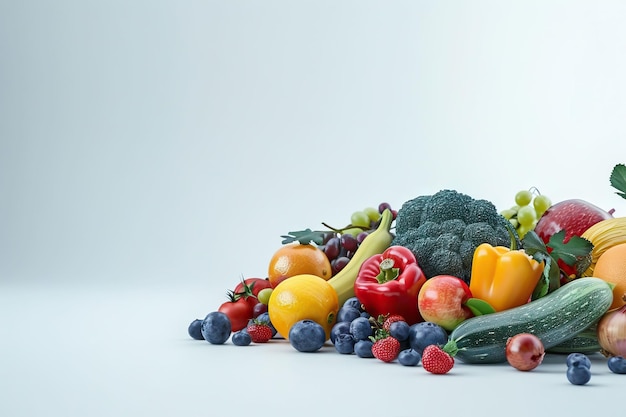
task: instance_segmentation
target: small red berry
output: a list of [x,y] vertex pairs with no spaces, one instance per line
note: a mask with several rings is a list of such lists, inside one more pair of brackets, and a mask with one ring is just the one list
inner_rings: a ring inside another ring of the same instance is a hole
[[389,336],[384,337],[384,338],[376,340],[372,346],[372,353],[376,358],[385,362],[391,362],[396,359],[399,354],[400,350],[400,343],[396,338]]
[[383,323],[383,328],[387,331],[391,330],[390,329],[390,325],[395,322],[401,321],[405,321],[404,317],[400,315],[394,314],[395,315],[391,315],[386,318],[385,319]]
[[422,366],[427,371],[434,374],[446,374],[454,367],[454,358],[442,348],[436,345],[429,345],[424,350],[422,356]]
[[255,320],[246,327],[246,330],[249,334],[251,338],[253,343],[265,343],[269,341],[272,337],[272,331],[268,324],[263,322],[259,322]]

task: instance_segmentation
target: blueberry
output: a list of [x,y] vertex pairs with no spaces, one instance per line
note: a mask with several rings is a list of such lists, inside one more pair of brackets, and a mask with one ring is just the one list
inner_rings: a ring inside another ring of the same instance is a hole
[[245,346],[250,345],[251,341],[252,341],[251,337],[248,332],[244,329],[241,330],[236,332],[231,336],[231,340],[234,345],[239,346]]
[[330,337],[332,343],[334,344],[336,339],[337,334],[349,334],[350,332],[350,327],[351,323],[349,322],[338,322],[331,328]]
[[607,364],[610,371],[617,374],[626,374],[626,360],[624,357],[620,356],[613,356],[608,359],[608,360]]
[[411,348],[417,351],[421,356],[425,347],[432,344],[439,345],[444,345],[448,340],[447,332],[440,326],[431,322],[420,322],[410,326],[409,333],[409,340]]
[[353,307],[346,306],[340,308],[337,314],[337,322],[350,322],[358,317],[360,317],[361,313],[360,310]]
[[354,347],[354,351],[358,357],[363,358],[374,358],[372,351],[373,342],[368,339],[360,340],[355,343]]
[[568,367],[566,375],[569,382],[575,385],[583,385],[590,381],[591,373],[590,369],[580,362],[575,360],[572,365],[573,366]]
[[350,332],[357,341],[367,339],[374,334],[373,332],[371,324],[367,318],[361,317],[356,317],[350,324]]
[[591,363],[590,359],[584,354],[575,352],[574,353],[570,353],[567,357],[566,362],[567,366],[570,367],[572,366],[574,362],[578,362],[580,365],[585,366],[588,368],[591,368]]
[[314,352],[320,350],[323,346],[326,340],[326,334],[324,328],[316,322],[312,320],[302,320],[295,323],[290,329],[288,337],[290,344],[297,350],[301,352]]
[[400,350],[410,349],[411,347],[410,343],[408,339],[408,337],[406,340],[400,341]]
[[341,333],[336,336],[334,347],[337,351],[342,354],[350,354],[354,353],[355,340],[353,336],[349,333]]
[[277,332],[277,331],[273,325],[270,320],[269,313],[267,312],[265,312],[256,317],[257,321],[263,321],[267,322],[272,331],[272,337],[276,336]]
[[201,326],[201,331],[205,340],[212,344],[224,344],[230,335],[232,330],[231,323],[227,315],[219,311],[215,311],[208,314],[204,319]]
[[201,331],[202,321],[204,320],[199,319],[195,319],[189,324],[188,329],[188,333],[193,339],[198,340],[204,340],[204,336],[203,336]]
[[361,312],[361,317],[364,317],[369,319],[371,316],[368,312],[364,311]]
[[348,299],[347,299],[342,306],[343,307],[351,307],[355,308],[360,311],[362,311],[361,303],[360,302],[357,297],[352,297]]
[[416,366],[421,361],[421,355],[415,350],[410,348],[408,349],[402,350],[399,354],[398,358],[398,362],[402,365],[407,366]]
[[404,341],[408,339],[409,335],[410,326],[404,321],[398,321],[390,324],[389,329],[390,335],[400,341]]

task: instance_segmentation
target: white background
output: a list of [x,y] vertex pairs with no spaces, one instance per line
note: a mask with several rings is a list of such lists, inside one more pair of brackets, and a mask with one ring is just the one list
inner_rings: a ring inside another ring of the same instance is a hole
[[[399,367],[386,368],[332,355],[298,357],[285,345],[236,350],[199,345],[186,336],[187,322],[216,308],[240,276],[265,276],[268,261],[285,232],[327,224],[346,225],[351,212],[386,201],[396,208],[410,198],[448,188],[493,201],[500,210],[512,205],[514,192],[534,186],[557,201],[580,197],[622,216],[626,206],[607,182],[613,165],[626,162],[626,26],[626,3],[619,1],[148,1],[63,1],[0,1],[0,333],[0,415],[114,415],[208,413],[243,392],[236,375],[256,374],[247,387],[256,395],[265,390],[277,414],[289,414],[349,409],[337,390],[360,395],[367,379],[401,386],[400,391],[436,390],[437,385]],[[575,398],[559,367],[549,368],[542,392],[564,389],[562,396]],[[514,386],[541,386],[543,376],[511,374],[507,368],[497,368]],[[466,388],[477,384],[464,374],[491,377],[490,371],[462,368],[452,380]],[[611,378],[586,393],[618,387]],[[387,415],[416,415],[394,404]],[[312,392],[314,405],[297,405],[305,392]],[[527,406],[528,398],[505,398]],[[225,369],[237,361],[235,376]],[[240,369],[244,360],[252,363],[252,369]],[[355,385],[340,388],[347,378]]]

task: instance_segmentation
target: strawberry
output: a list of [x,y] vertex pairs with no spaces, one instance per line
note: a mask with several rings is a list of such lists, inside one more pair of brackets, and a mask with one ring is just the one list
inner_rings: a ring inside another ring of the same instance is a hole
[[383,325],[383,329],[384,329],[389,332],[390,325],[394,322],[401,321],[405,321],[405,319],[403,316],[396,314],[395,314],[387,316],[384,320]]
[[446,344],[443,348],[437,345],[429,345],[423,350],[422,359],[421,359],[423,368],[427,371],[434,374],[445,374],[449,372],[454,365],[454,358],[452,354],[447,352],[448,344]]
[[269,341],[272,337],[272,331],[268,323],[264,321],[260,321],[255,319],[246,327],[246,330],[249,334],[251,338],[253,343],[265,343]]
[[372,346],[372,353],[376,358],[385,362],[391,362],[397,358],[399,354],[400,350],[400,342],[396,339],[383,330],[378,330],[375,337],[371,338],[374,342]]

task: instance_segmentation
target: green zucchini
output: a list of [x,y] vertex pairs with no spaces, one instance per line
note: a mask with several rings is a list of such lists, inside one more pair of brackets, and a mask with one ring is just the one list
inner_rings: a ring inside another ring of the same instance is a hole
[[586,329],[598,320],[609,308],[613,299],[612,289],[606,281],[591,276],[574,280],[543,297],[518,307],[495,313],[470,318],[458,325],[450,335],[450,341],[456,343],[456,358],[466,363],[498,363],[506,361],[506,343],[509,338],[520,333],[531,333],[540,338],[546,351],[572,338]]
[[576,352],[577,353],[591,354],[602,350],[598,340],[596,322],[591,326],[580,333],[569,339],[547,350],[548,353],[567,354]]

